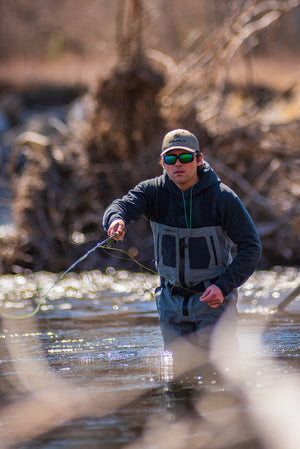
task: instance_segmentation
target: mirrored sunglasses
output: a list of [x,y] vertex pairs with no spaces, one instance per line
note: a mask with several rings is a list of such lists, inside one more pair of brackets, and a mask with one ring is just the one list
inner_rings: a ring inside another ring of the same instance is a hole
[[175,165],[178,158],[180,162],[180,163],[184,164],[192,162],[195,156],[195,154],[193,153],[182,153],[184,154],[176,155],[164,155],[163,158],[165,164],[168,165]]

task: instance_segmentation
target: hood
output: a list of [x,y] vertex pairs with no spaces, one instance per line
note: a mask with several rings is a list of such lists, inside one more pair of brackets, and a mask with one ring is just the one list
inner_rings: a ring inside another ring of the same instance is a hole
[[208,163],[204,161],[201,167],[198,168],[198,173],[199,181],[194,187],[195,190],[196,186],[199,191],[202,191],[216,184],[222,183],[220,179],[213,170]]

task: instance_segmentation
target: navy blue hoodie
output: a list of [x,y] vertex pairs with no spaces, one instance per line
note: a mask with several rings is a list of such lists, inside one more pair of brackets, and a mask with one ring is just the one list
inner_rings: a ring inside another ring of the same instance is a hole
[[[221,228],[236,247],[236,253],[229,265],[224,267],[214,284],[220,288],[225,297],[247,280],[256,268],[261,252],[261,243],[255,226],[249,214],[238,197],[229,187],[222,183],[208,163],[204,162],[202,166],[198,168],[199,181],[191,188],[183,192],[169,178],[165,173],[158,177],[144,181],[131,190],[121,199],[115,200],[106,210],[103,217],[103,227],[107,230],[112,221],[119,218],[128,226],[130,222],[144,216],[151,222],[159,223],[177,228]],[[199,251],[198,257],[202,258]]]

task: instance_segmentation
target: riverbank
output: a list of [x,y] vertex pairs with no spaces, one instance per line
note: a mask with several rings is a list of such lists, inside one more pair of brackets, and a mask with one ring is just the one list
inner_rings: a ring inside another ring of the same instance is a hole
[[[76,198],[94,197],[94,204],[84,201],[85,205],[92,206],[92,214],[86,210],[84,221],[74,210],[72,220],[65,215],[66,223],[62,230],[68,237],[78,235],[86,245],[77,245],[77,254],[67,244],[65,265],[56,268],[62,270],[93,245],[100,236],[99,224],[103,207],[111,199],[107,192],[114,192],[115,197],[120,196],[135,183],[135,173],[131,168],[136,155],[128,153],[125,164],[122,160],[123,149],[117,149],[117,153],[109,155],[110,171],[122,173],[123,168],[118,166],[124,164],[124,176],[119,177],[120,187],[116,187],[114,175],[110,178],[111,188],[105,188],[101,180],[108,166],[102,167],[103,159],[100,155],[103,151],[100,134],[98,143],[88,156],[82,146],[80,130],[89,127],[89,110],[93,101],[91,91],[87,90],[87,102],[84,96],[82,86],[40,86],[7,94],[16,101],[18,115],[16,123],[5,130],[0,139],[6,144],[1,146],[3,163],[1,167],[3,192],[1,207],[1,219],[3,224],[11,224],[16,208],[23,217],[24,205],[32,204],[31,221],[39,208],[44,208],[43,203],[34,203],[35,186],[49,176],[49,184],[45,191],[56,191],[51,184],[57,175],[61,186],[68,186],[68,178],[79,189],[81,182],[75,180],[79,166],[76,162],[77,157],[83,161],[91,157],[95,161],[80,175],[89,179],[90,196],[85,189]],[[239,193],[249,209],[259,230],[264,246],[264,266],[278,264],[297,265],[297,240],[298,230],[297,199],[299,195],[297,184],[299,158],[295,149],[295,140],[300,133],[297,121],[286,121],[288,116],[297,115],[297,103],[300,99],[295,88],[293,93],[274,103],[270,100],[262,107],[257,108],[260,122],[244,128],[236,128],[215,136],[211,135],[205,145],[205,157],[223,180]],[[138,252],[143,255],[142,263],[152,266],[152,255],[150,230],[136,229],[134,224],[127,236],[128,248],[138,246],[137,234],[143,242],[147,241],[147,248],[138,247]],[[226,97],[228,116],[232,113],[240,115],[236,106],[243,107],[251,97],[242,98],[245,94],[237,89],[232,89]],[[47,147],[34,142],[45,138],[51,148],[51,157],[42,171],[34,168],[44,153],[47,158]],[[155,161],[149,159],[147,167],[140,164],[139,180],[143,171],[145,177],[159,172]],[[38,245],[51,235],[43,229],[37,241]],[[47,168],[51,160],[58,162],[55,175]],[[81,228],[69,229],[70,224],[74,223],[74,217],[80,224]],[[44,261],[44,254],[37,255],[36,250],[32,249],[37,265],[40,256]],[[31,190],[25,199],[24,179]],[[30,233],[35,233],[34,226],[39,226],[40,218],[36,223],[32,223]],[[12,228],[8,226],[2,230],[9,234]],[[160,136],[156,136],[156,145],[159,149]],[[70,148],[66,148],[66,142],[71,138]],[[12,196],[12,179],[15,186],[15,192]],[[249,165],[245,171],[243,157]],[[56,233],[54,225],[50,225],[51,232]],[[63,195],[75,194],[73,189]],[[64,196],[59,195],[57,201],[63,201]],[[286,218],[292,228],[286,228]],[[253,154],[252,160],[248,160],[248,154]],[[274,246],[277,234],[280,240]],[[26,170],[36,170],[28,175]],[[73,149],[79,154],[74,158]],[[67,175],[62,176],[63,170],[67,170]],[[29,269],[36,269],[30,262]],[[255,102],[255,90],[251,101]],[[29,223],[24,221],[22,225],[27,227]],[[64,169],[64,160],[69,161]],[[150,158],[146,149],[145,157]],[[114,147],[118,148],[118,143],[114,142]],[[277,123],[272,124],[275,116]],[[55,271],[55,262],[51,269]],[[23,186],[19,191],[17,185]],[[23,235],[20,229],[17,234]]]
[[[252,76],[240,63],[228,78],[222,94],[213,83],[208,91],[203,93],[194,79],[189,81],[190,93],[195,89],[194,99],[199,95],[203,102],[195,101],[182,106],[186,93],[178,73],[167,73],[150,58],[145,65],[114,65],[112,57],[98,73],[94,60],[84,79],[79,60],[61,62],[61,67],[41,64],[24,67],[22,80],[18,76],[2,89],[0,99],[4,131],[1,135],[1,170],[6,171],[3,179],[12,183],[13,195],[7,199],[3,212],[14,218],[17,228],[18,241],[14,240],[19,255],[16,263],[4,263],[7,271],[12,264],[19,269],[37,269],[62,270],[101,238],[99,224],[105,206],[141,180],[159,174],[160,170],[149,149],[159,152],[161,137],[169,127],[188,127],[197,134],[206,158],[224,182],[233,188],[245,203],[258,228],[264,247],[262,267],[278,264],[295,265],[299,264],[299,216],[297,211],[299,194],[299,161],[296,142],[300,134],[300,89],[298,79],[290,72],[298,67],[290,62],[279,70],[278,62],[255,60]],[[141,258],[140,262],[152,266],[151,231],[143,224],[133,224],[127,235],[125,249],[134,248]],[[195,71],[201,82],[206,82],[204,74]],[[137,162],[139,169],[138,174],[133,168]],[[272,71],[276,71],[277,77],[270,77]],[[172,95],[172,83],[177,86]],[[14,201],[9,208],[10,198]]]

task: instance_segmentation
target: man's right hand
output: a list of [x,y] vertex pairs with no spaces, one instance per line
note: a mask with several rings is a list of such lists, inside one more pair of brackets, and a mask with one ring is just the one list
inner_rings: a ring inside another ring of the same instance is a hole
[[109,227],[107,233],[109,237],[113,237],[116,241],[121,240],[124,238],[126,230],[125,226],[125,222],[121,219],[117,219],[113,221],[112,222]]

